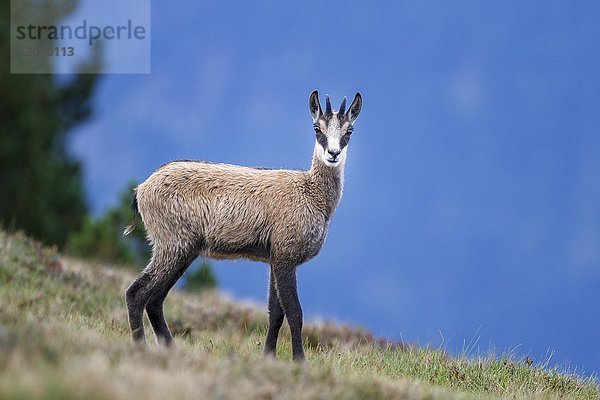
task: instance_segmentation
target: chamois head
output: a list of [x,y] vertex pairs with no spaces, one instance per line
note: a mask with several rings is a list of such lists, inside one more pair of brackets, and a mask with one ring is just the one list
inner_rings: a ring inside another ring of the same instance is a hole
[[309,107],[313,120],[317,143],[316,147],[317,155],[327,166],[336,167],[342,163],[345,159],[347,151],[347,147],[353,130],[353,125],[359,114],[362,106],[362,98],[359,92],[357,92],[352,103],[346,112],[346,96],[342,101],[339,111],[333,111],[330,100],[328,95],[326,95],[326,107],[325,112],[322,111],[318,97],[318,93],[316,89],[311,94],[309,98]]

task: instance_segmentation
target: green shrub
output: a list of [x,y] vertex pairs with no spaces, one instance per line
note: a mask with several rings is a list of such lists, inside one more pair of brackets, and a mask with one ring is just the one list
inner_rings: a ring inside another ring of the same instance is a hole
[[192,292],[197,292],[206,289],[214,288],[217,286],[217,282],[216,278],[213,273],[211,265],[204,260],[201,265],[197,268],[191,269],[185,277],[184,290]]
[[133,212],[131,208],[131,197],[136,183],[130,183],[125,191],[121,194],[118,206],[110,209],[98,218],[86,217],[82,229],[70,235],[67,247],[68,252],[76,256],[95,259],[107,262],[143,267],[150,257],[150,249],[145,238],[143,228],[138,226],[130,236],[123,236],[123,229],[133,220]]

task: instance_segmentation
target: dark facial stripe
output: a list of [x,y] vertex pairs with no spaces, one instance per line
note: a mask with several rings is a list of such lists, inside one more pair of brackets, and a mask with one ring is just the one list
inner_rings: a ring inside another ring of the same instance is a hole
[[327,148],[327,138],[325,134],[323,134],[320,130],[316,132],[316,139],[319,144],[325,149]]
[[348,145],[350,138],[350,134],[346,133],[340,139],[340,149],[342,149]]

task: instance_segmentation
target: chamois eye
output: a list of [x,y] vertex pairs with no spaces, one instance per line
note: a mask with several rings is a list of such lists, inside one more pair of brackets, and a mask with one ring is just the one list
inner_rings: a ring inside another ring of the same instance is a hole
[[349,128],[346,132],[347,135],[351,135],[353,132],[353,128]]

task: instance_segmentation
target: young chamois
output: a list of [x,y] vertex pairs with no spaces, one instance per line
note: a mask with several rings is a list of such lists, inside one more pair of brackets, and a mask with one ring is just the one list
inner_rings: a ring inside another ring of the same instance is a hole
[[[297,292],[296,268],[318,254],[326,237],[330,221],[342,195],[347,146],[362,105],[361,94],[357,93],[347,112],[345,97],[338,112],[334,112],[327,95],[325,113],[321,108],[316,89],[309,97],[309,106],[316,138],[312,165],[309,171],[259,169],[225,164],[191,161],[175,161],[161,167],[135,189],[133,208],[142,220],[153,247],[151,261],[125,292],[133,341],[145,343],[143,312],[145,308],[158,341],[170,345],[173,339],[163,314],[163,303],[169,291],[196,257],[200,256],[218,259],[246,258],[270,264],[268,304],[269,324],[264,350],[265,354],[275,354],[278,335],[285,315],[291,330],[293,360],[304,360],[301,332],[303,320],[302,311]],[[133,223],[125,231],[125,235],[133,231]]]

